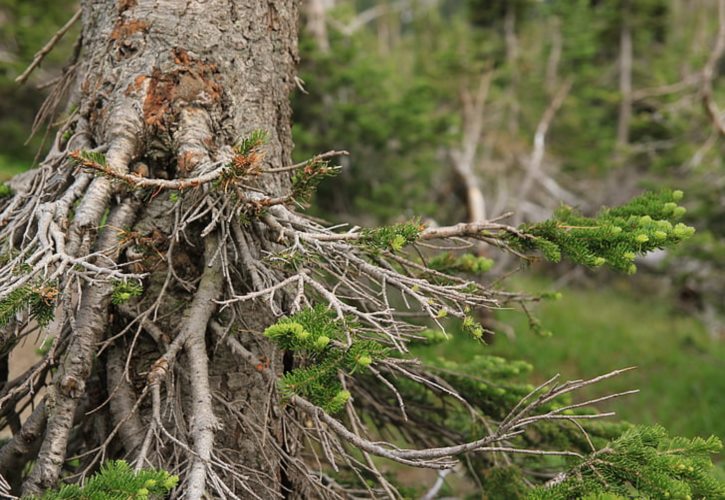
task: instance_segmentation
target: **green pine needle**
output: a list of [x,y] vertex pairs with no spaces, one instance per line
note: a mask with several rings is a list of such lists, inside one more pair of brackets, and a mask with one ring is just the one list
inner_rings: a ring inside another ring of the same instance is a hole
[[657,193],[648,192],[619,207],[604,209],[594,217],[585,217],[573,208],[564,206],[557,210],[552,218],[536,224],[526,224],[519,229],[530,237],[524,238],[514,235],[508,237],[513,247],[523,251],[539,250],[547,260],[558,263],[563,255],[576,263],[592,267],[608,266],[630,274],[637,270],[632,262],[637,255],[642,255],[655,249],[671,247],[692,236],[696,229],[678,221],[687,211],[676,203],[684,197],[682,191],[662,191]]

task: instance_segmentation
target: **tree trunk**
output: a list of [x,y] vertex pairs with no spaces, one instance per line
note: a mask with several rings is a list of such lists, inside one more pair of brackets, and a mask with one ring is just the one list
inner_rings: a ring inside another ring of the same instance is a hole
[[631,15],[629,2],[625,1],[623,5],[620,38],[619,81],[620,100],[617,130],[616,144],[618,149],[617,156],[620,156],[629,143],[629,133],[632,110],[632,69],[633,59],[632,36],[629,17]]
[[[273,272],[240,265],[234,275],[220,263],[260,258],[273,244],[258,223],[240,224],[225,202],[232,192],[209,198],[209,184],[182,192],[176,197],[153,189],[139,190],[106,176],[79,169],[65,156],[72,151],[95,150],[104,153],[109,171],[152,179],[178,179],[202,175],[232,157],[235,142],[258,129],[268,134],[259,169],[288,165],[292,147],[288,95],[293,86],[297,49],[297,3],[292,0],[260,2],[141,0],[89,0],[82,2],[82,46],[73,72],[72,111],[43,165],[15,186],[40,204],[35,211],[18,200],[2,207],[3,238],[10,234],[16,247],[40,254],[29,281],[46,277],[41,267],[57,270],[53,277],[61,296],[49,333],[57,338],[58,368],[45,401],[45,429],[36,458],[18,433],[0,454],[0,474],[19,470],[31,459],[36,459],[23,485],[23,494],[37,494],[54,486],[67,469],[66,458],[80,453],[83,474],[93,470],[101,459],[124,458],[141,466],[154,465],[182,475],[181,489],[188,498],[233,496],[287,497],[293,480],[284,456],[294,457],[294,430],[283,427],[283,412],[271,396],[272,386],[251,364],[241,363],[208,327],[224,328],[263,364],[280,373],[284,370],[282,354],[258,334],[284,310],[284,294],[279,294],[273,309],[236,305],[221,312],[214,301],[230,290],[248,291]],[[121,307],[111,305],[118,282],[143,274],[144,295]],[[289,174],[259,175],[248,198],[261,191],[274,198],[289,188]],[[240,246],[233,252],[225,242],[232,237]],[[77,433],[82,425],[105,432]],[[90,416],[82,413],[97,403],[104,403]]]

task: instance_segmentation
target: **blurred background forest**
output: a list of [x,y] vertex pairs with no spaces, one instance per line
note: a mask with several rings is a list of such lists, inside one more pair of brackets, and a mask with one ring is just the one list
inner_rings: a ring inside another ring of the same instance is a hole
[[[535,381],[559,372],[566,378],[593,376],[620,367],[635,365],[640,369],[600,389],[609,392],[638,386],[642,394],[610,404],[623,418],[636,423],[661,423],[676,435],[725,435],[725,163],[725,118],[716,103],[725,108],[725,37],[725,7],[712,0],[303,0],[299,90],[293,96],[296,157],[300,160],[333,148],[350,150],[340,177],[323,185],[310,210],[333,222],[347,220],[363,226],[421,218],[428,225],[505,216],[512,223],[543,220],[563,202],[590,214],[603,205],[619,204],[646,189],[678,188],[686,192],[687,223],[697,228],[697,236],[673,252],[661,252],[636,263],[640,272],[627,277],[608,270],[535,263],[527,271],[488,248],[479,250],[496,263],[483,279],[491,283],[505,276],[517,289],[562,291],[562,299],[542,304],[533,311],[540,324],[520,312],[504,311],[486,320],[497,333],[484,347],[460,338],[419,352],[430,359],[442,354],[461,363],[483,352],[525,361]],[[23,86],[14,82],[36,53],[76,10],[75,0],[0,0],[0,176],[5,179],[32,166],[45,150],[54,123],[63,118],[62,90],[57,85],[79,29],[74,27]],[[33,119],[49,95],[45,111],[46,123]]]

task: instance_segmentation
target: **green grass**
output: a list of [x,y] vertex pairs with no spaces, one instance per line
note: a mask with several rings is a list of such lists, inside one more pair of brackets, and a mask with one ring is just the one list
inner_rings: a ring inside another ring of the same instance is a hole
[[30,164],[16,160],[4,155],[0,154],[0,181],[4,181],[10,179],[15,175],[21,173],[25,171],[29,168]]
[[[618,368],[635,366],[639,368],[594,387],[586,394],[591,396],[637,388],[641,393],[603,404],[602,409],[615,410],[621,418],[634,423],[652,424],[656,422],[665,426],[674,434],[689,436],[714,434],[725,438],[725,345],[711,341],[701,324],[694,318],[677,312],[668,306],[666,300],[626,290],[598,289],[565,289],[561,300],[542,304],[534,308],[535,316],[541,320],[543,328],[553,332],[553,337],[543,338],[529,331],[526,315],[516,311],[499,311],[496,319],[514,327],[515,339],[499,333],[490,346],[478,345],[463,334],[457,335],[449,342],[419,351],[423,357],[441,355],[460,360],[483,351],[512,359],[526,360],[534,365],[534,381],[542,381],[559,372],[564,379],[596,376]],[[551,284],[541,279],[515,280],[514,285],[528,291],[543,290]]]

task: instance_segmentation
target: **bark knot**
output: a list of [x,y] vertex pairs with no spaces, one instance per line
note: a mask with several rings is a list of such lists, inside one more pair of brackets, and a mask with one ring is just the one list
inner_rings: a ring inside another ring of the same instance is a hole
[[66,374],[68,375],[64,375],[60,382],[60,388],[63,394],[73,399],[78,399],[84,394],[85,390],[85,381],[72,375]]

